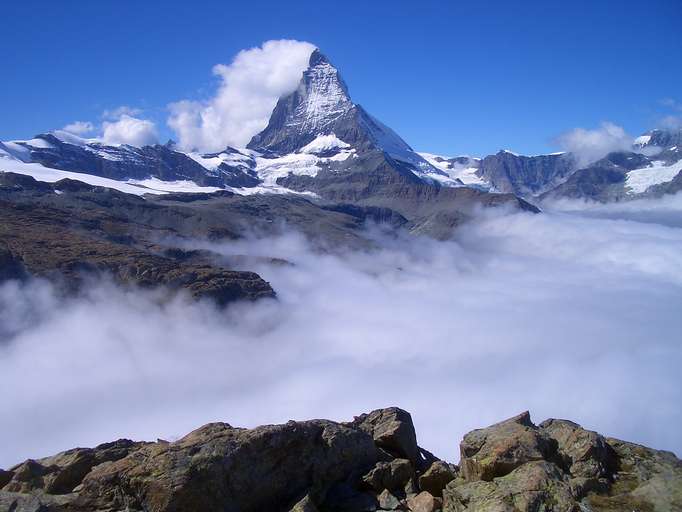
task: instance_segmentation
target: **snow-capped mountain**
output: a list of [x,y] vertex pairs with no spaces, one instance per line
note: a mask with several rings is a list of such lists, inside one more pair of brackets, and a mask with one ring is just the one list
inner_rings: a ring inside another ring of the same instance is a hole
[[636,138],[631,151],[613,153],[586,166],[577,166],[579,159],[568,153],[526,156],[506,150],[480,158],[462,156],[453,158],[416,152],[395,132],[370,115],[363,107],[353,102],[347,86],[339,72],[319,50],[314,50],[296,90],[279,99],[264,130],[253,137],[246,148],[227,148],[217,153],[182,152],[173,144],[138,147],[106,144],[97,139],[85,139],[64,131],[41,134],[32,139],[0,142],[0,170],[32,175],[39,180],[54,182],[66,177],[141,195],[148,193],[212,191],[226,189],[241,194],[268,193],[296,193],[331,201],[379,203],[398,210],[415,198],[447,197],[440,189],[467,188],[486,193],[512,194],[531,200],[549,197],[587,198],[606,201],[673,192],[680,189],[682,163],[682,130],[654,130]]
[[364,108],[352,102],[346,85],[338,71],[318,49],[310,56],[309,65],[295,91],[279,100],[273,112],[268,125],[262,132],[254,136],[247,147],[262,153],[284,154],[297,152],[312,143],[319,137],[332,137],[346,147],[353,147],[358,153],[374,150],[385,152],[390,157],[413,166],[417,174],[432,174],[444,176],[442,172],[431,165],[392,130],[366,112]]
[[604,201],[633,199],[642,196],[652,196],[676,192],[682,188],[682,130],[651,130],[635,139],[631,151],[617,151],[587,165],[578,166],[579,159],[572,154],[565,152],[531,156],[520,155],[506,149],[480,159],[466,156],[452,158],[426,153],[420,154],[432,164],[467,186],[475,186],[489,191],[512,193],[531,200],[549,198],[572,198]]
[[601,201],[615,201],[632,199],[645,196],[658,196],[682,190],[682,129],[674,130],[652,130],[635,139],[632,150],[615,152],[609,154],[603,158],[584,167],[576,169],[560,184],[543,194],[542,198],[560,198],[591,199]]
[[170,145],[145,146],[140,148],[128,145],[107,145],[96,139],[84,139],[64,131],[57,131],[45,134],[41,134],[30,140],[5,142],[0,149],[0,170],[27,174],[46,181],[55,181],[67,177],[102,186],[102,178],[107,180],[107,187],[130,190],[129,185],[136,185],[143,193],[146,186],[149,192],[188,190],[186,191],[215,190],[226,187],[238,187],[253,186],[260,183],[254,171],[238,157],[231,157],[234,152],[228,147],[222,161],[213,165],[202,165],[193,155],[174,150]]

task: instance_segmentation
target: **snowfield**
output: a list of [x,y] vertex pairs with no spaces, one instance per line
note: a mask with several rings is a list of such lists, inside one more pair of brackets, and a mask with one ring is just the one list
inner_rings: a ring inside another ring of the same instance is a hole
[[671,181],[682,169],[682,160],[672,165],[668,166],[663,165],[663,162],[655,161],[651,167],[633,170],[627,173],[625,186],[629,194],[637,194],[645,192],[651,186]]
[[[431,177],[445,185],[454,186],[474,186],[482,188],[489,189],[490,185],[486,181],[476,174],[479,168],[469,165],[453,163],[446,160],[453,158],[427,153],[419,153],[428,163],[445,173],[446,177],[439,175],[432,175]],[[467,157],[471,163],[479,159]]]
[[343,141],[333,134],[328,135],[320,135],[307,145],[300,149],[300,153],[317,154],[328,152],[337,149],[345,149],[350,148],[350,144]]
[[214,187],[202,187],[190,181],[163,181],[156,178],[151,178],[144,180],[138,180],[120,181],[88,174],[60,170],[47,167],[37,163],[28,163],[10,158],[0,153],[0,172],[11,172],[31,176],[41,182],[54,183],[63,179],[71,179],[92,185],[114,189],[122,192],[141,196],[145,194],[163,194],[175,192],[213,192],[221,189]]

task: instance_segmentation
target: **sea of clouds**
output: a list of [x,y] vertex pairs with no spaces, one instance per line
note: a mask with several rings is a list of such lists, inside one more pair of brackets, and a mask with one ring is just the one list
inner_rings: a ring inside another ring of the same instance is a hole
[[319,253],[296,232],[268,239],[250,239],[209,246],[219,253],[285,258],[291,265],[257,263],[251,267],[273,284],[279,299],[231,306],[224,311],[179,297],[170,300],[162,291],[130,291],[102,282],[77,299],[61,300],[45,282],[7,283],[0,287],[0,371],[4,382],[0,415],[3,436],[0,467],[76,446],[88,446],[122,437],[137,439],[176,438],[205,423],[216,420],[244,426],[320,417],[345,420],[374,408],[396,405],[412,412],[421,445],[447,460],[458,461],[458,444],[463,434],[528,409],[537,423],[548,417],[569,418],[599,432],[682,454],[682,376],[682,195],[659,201],[640,201],[621,206],[599,206],[581,203],[546,205],[545,214],[486,214],[458,230],[454,240],[445,242],[407,236],[380,239],[381,250]]

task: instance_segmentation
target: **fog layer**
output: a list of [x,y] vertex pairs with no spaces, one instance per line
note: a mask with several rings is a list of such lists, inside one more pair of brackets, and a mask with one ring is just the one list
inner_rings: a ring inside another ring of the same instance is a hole
[[[210,421],[226,421],[237,427],[320,417],[343,420],[374,408],[396,405],[412,412],[421,446],[456,462],[462,434],[528,409],[537,422],[549,417],[565,417],[606,434],[682,453],[682,377],[682,253],[681,204],[677,199],[661,209],[658,202],[641,202],[620,211],[573,205],[570,212],[551,210],[543,214],[486,215],[459,230],[453,242],[438,242],[423,238],[384,239],[381,251],[318,254],[295,232],[275,239],[258,239],[209,246],[221,253],[273,256],[287,259],[292,265],[260,265],[254,268],[276,288],[279,299],[232,306],[225,311],[180,297],[163,302],[161,292],[123,291],[105,283],[92,287],[84,298],[60,302],[46,283],[6,284],[0,287],[0,370],[4,383],[0,413],[3,436],[0,467],[76,446],[86,446],[123,437],[138,439],[174,438]],[[659,217],[641,218],[656,209]]]

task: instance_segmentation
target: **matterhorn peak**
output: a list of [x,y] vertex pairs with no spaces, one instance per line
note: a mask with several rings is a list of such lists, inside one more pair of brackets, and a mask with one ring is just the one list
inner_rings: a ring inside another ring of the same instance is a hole
[[302,148],[320,135],[335,134],[340,125],[344,125],[351,121],[355,107],[350,98],[347,87],[339,73],[326,56],[317,49],[310,56],[308,67],[303,73],[297,89],[288,95],[280,98],[271,116],[268,126],[250,141],[248,148],[280,153],[290,153]]
[[362,107],[352,102],[347,87],[338,70],[319,49],[315,49],[310,56],[308,67],[303,73],[297,89],[288,95],[280,98],[271,116],[268,126],[260,133],[254,136],[247,147],[266,153],[285,154],[299,151],[320,137],[333,136],[342,143],[352,147],[359,153],[369,150],[381,151],[397,159],[417,167],[422,171],[426,170],[438,174],[442,173],[431,166],[411,149],[397,134],[367,113]]
[[330,64],[329,60],[317,47],[311,54],[309,61],[309,67],[313,67],[319,65],[326,64]]

